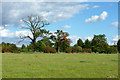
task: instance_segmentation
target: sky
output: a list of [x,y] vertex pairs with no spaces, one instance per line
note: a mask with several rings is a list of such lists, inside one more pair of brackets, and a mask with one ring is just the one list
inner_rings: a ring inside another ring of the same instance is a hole
[[[87,39],[92,40],[92,39],[94,35],[105,34],[109,45],[112,45],[117,42],[118,38],[118,2],[86,2],[82,1],[84,2],[13,2],[3,2],[2,7],[2,24],[0,27],[0,44],[2,41],[16,44],[18,46],[22,46],[20,45],[25,44],[26,45],[30,43],[30,41],[31,40],[27,39],[20,43],[17,43],[20,41],[19,36],[22,35],[31,35],[30,31],[26,30],[21,28],[21,26],[25,26],[22,21],[22,19],[32,14],[33,15],[37,15],[41,16],[42,15],[49,23],[50,21],[50,25],[45,27],[45,29],[52,31],[50,32],[54,32],[57,30],[62,30],[69,33],[69,37],[72,41],[71,45],[77,44],[76,43],[79,38],[80,38],[84,41]],[[39,37],[38,41],[40,39]],[[90,0],[86,0],[88,1]]]

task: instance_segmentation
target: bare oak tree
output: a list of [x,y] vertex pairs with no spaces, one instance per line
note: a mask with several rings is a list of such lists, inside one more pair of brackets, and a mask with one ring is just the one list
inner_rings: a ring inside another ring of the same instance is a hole
[[47,25],[49,25],[49,23],[47,21],[43,20],[43,17],[35,16],[28,16],[28,17],[21,20],[24,22],[25,26],[22,27],[22,28],[30,30],[31,34],[32,32],[32,37],[28,35],[26,36],[21,36],[19,37],[23,40],[27,38],[29,38],[31,40],[34,47],[34,52],[36,52],[36,46],[35,48],[36,39],[39,37],[43,37],[45,33],[47,33],[49,32],[44,29],[41,29]]

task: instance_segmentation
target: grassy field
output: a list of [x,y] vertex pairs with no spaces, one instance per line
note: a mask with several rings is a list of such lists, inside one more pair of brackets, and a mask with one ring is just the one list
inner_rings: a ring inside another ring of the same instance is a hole
[[6,54],[2,54],[2,77],[5,78],[114,78],[118,77],[118,55],[116,54],[39,54],[10,54],[4,53]]

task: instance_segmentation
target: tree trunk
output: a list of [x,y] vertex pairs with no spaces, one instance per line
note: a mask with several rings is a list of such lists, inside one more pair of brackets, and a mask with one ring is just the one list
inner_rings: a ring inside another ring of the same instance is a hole
[[58,54],[59,52],[59,45],[57,41],[57,49],[56,47]]
[[35,54],[36,52],[36,47],[35,42],[36,44],[36,38],[34,36],[33,43],[33,50]]

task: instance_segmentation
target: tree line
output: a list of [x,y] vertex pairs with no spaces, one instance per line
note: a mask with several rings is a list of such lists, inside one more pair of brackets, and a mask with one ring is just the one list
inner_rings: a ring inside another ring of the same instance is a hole
[[[1,44],[2,46],[2,50],[3,54],[5,52],[10,52],[14,53],[19,52],[34,52],[34,48],[36,51],[37,52],[52,53],[57,53],[61,52],[68,53],[92,53],[90,52],[99,53],[107,53],[105,54],[119,53],[120,51],[120,39],[118,40],[117,45],[113,45],[111,46],[107,43],[107,39],[106,39],[104,34],[102,35],[94,35],[93,39],[90,42],[87,38],[83,43],[83,40],[79,38],[80,39],[78,39],[76,44],[72,46],[70,45],[71,41],[68,37],[67,39],[67,37],[69,34],[65,32],[62,31],[62,30],[58,30],[55,32],[56,38],[55,36],[53,40],[53,36],[51,39],[51,35],[48,39],[48,37],[45,37],[40,40],[38,40],[34,45],[32,42],[28,45],[26,47],[23,43],[22,47],[18,47],[14,44],[6,43],[2,42]],[[65,34],[61,34],[61,38],[59,33],[59,35],[56,35],[60,32],[64,33]],[[66,37],[62,36],[66,34],[67,35]]]
[[[21,41],[20,39],[19,43],[20,42],[26,39],[27,38],[31,40],[31,43],[30,44],[26,46],[23,44],[21,48],[17,48],[15,44],[5,43],[3,41],[2,46],[2,52],[21,52],[30,51],[37,52],[52,53],[61,52],[72,53],[87,52],[92,53],[90,52],[101,53],[117,53],[119,50],[120,52],[119,47],[120,47],[119,44],[120,43],[118,40],[118,47],[117,45],[109,46],[107,42],[107,39],[105,38],[105,34],[101,35],[94,35],[93,39],[91,40],[93,41],[89,41],[88,39],[83,42],[80,38],[74,46],[70,46],[70,45],[72,41],[68,38],[69,35],[70,34],[61,30],[57,30],[57,31],[53,33],[50,31],[45,29],[45,26],[47,26],[51,24],[42,18],[44,17],[34,16],[31,15],[26,18],[22,19],[22,22],[26,25],[22,26],[23,29],[27,29],[28,30],[32,33],[32,37],[28,35],[26,36],[20,36]],[[37,40],[39,37],[43,39],[37,41]]]

